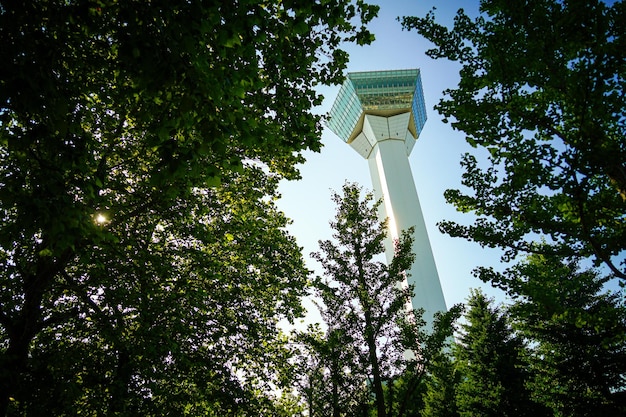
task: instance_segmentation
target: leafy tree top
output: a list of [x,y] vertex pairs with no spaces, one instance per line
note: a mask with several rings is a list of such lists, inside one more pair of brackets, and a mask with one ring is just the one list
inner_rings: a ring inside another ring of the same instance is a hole
[[[626,6],[620,1],[608,5],[599,1],[552,1],[512,2],[501,0],[483,0],[480,5],[481,15],[473,20],[460,9],[451,30],[437,23],[433,11],[425,17],[404,17],[404,28],[415,29],[436,45],[426,53],[432,57],[458,61],[462,66],[458,88],[448,90],[436,108],[453,127],[465,133],[470,144],[487,150],[488,163],[482,164],[475,155],[465,154],[462,163],[466,170],[462,182],[472,191],[448,190],[445,197],[461,211],[475,213],[479,218],[469,227],[445,221],[440,226],[446,233],[471,239],[488,246],[505,248],[507,260],[521,251],[585,256],[605,264],[614,275],[626,280],[626,269],[622,261],[626,246],[626,147],[625,100],[626,46]],[[536,245],[531,242],[542,236],[548,244]]]
[[[190,1],[44,0],[25,3],[1,2],[0,11],[0,147],[0,280],[0,416],[6,412],[11,397],[22,410],[80,408],[94,414],[149,415],[160,404],[176,415],[187,413],[241,414],[267,406],[266,380],[275,381],[277,370],[262,367],[284,354],[275,321],[299,315],[305,272],[296,243],[283,229],[287,221],[274,207],[276,182],[280,177],[294,178],[304,149],[320,150],[320,118],[310,112],[321,100],[314,86],[341,82],[348,55],[340,48],[343,42],[369,43],[373,36],[363,27],[378,11],[360,0],[280,1]],[[67,392],[53,391],[70,380]]]

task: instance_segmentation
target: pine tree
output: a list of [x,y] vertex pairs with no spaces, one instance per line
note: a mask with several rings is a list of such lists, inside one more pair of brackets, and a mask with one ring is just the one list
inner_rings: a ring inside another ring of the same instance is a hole
[[459,417],[459,412],[456,403],[456,393],[457,387],[460,382],[460,374],[456,369],[454,360],[448,353],[443,352],[431,363],[429,377],[426,384],[426,391],[423,398],[424,404],[424,408],[421,413],[421,417]]
[[537,398],[555,411],[560,416],[603,416],[622,415],[626,410],[626,399],[623,390],[626,372],[626,308],[622,294],[606,290],[609,276],[603,276],[595,269],[582,269],[576,260],[563,261],[557,257],[534,255],[507,271],[499,282],[515,301],[510,313],[522,335],[533,342],[531,368],[535,371],[531,386]]
[[520,338],[516,336],[508,323],[506,314],[497,307],[492,307],[492,302],[481,291],[473,290],[468,301],[468,310],[465,316],[466,323],[462,324],[462,330],[459,340],[454,349],[457,367],[463,377],[457,388],[456,401],[460,415],[464,417],[475,416],[536,416],[541,415],[540,407],[531,401],[530,393],[524,384],[530,379],[525,369],[524,356],[524,346]]

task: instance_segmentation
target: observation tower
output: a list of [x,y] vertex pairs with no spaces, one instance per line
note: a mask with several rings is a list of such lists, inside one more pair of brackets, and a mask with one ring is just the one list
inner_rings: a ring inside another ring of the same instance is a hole
[[413,307],[425,309],[424,317],[428,329],[432,330],[433,316],[436,312],[446,310],[445,302],[420,205],[408,158],[427,119],[419,68],[404,70],[357,72],[350,73],[341,88],[330,112],[330,119],[327,124],[330,129],[368,161],[375,197],[382,200],[380,217],[388,219],[389,234],[385,244],[387,261],[390,262],[394,254],[393,241],[400,236],[400,232],[414,226],[414,238],[413,251],[416,256],[412,268],[408,272],[408,282],[414,285]]

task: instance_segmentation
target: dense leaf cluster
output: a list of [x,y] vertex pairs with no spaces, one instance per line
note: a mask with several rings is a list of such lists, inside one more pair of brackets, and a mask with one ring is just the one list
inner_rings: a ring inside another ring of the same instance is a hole
[[475,271],[481,279],[505,291],[513,303],[502,311],[489,305],[482,294],[473,294],[454,356],[443,355],[433,362],[423,416],[480,415],[509,415],[592,416],[621,415],[625,412],[626,366],[626,314],[622,284],[626,278],[626,162],[625,72],[626,7],[623,2],[579,1],[516,1],[484,0],[480,2],[481,15],[473,20],[460,9],[450,30],[435,22],[434,11],[423,17],[405,17],[402,22],[406,29],[414,29],[436,45],[426,53],[433,58],[444,58],[461,63],[459,86],[446,92],[436,108],[453,127],[465,133],[468,143],[481,151],[462,157],[464,190],[447,190],[446,197],[459,211],[474,214],[474,222],[468,226],[445,220],[439,226],[443,232],[504,250],[503,261],[510,261],[509,266],[483,265]]
[[302,161],[301,150],[319,150],[320,120],[310,110],[321,101],[314,86],[339,82],[348,57],[339,47],[342,42],[368,43],[372,37],[363,26],[375,16],[377,8],[344,0],[294,1],[178,1],[56,0],[0,3],[0,244],[0,415],[76,415],[169,415],[273,414],[269,393],[285,366],[286,346],[276,327],[277,320],[298,316],[306,275],[298,245],[284,230],[287,221],[275,206],[277,180],[298,177],[294,165]]
[[[435,22],[433,12],[423,18],[407,17],[402,21],[405,28],[415,29],[437,46],[427,53],[432,57],[458,61],[462,66],[458,88],[445,91],[447,95],[436,108],[457,129],[465,133],[470,144],[488,151],[486,163],[471,154],[464,155],[462,164],[466,169],[462,182],[470,191],[450,190],[446,192],[447,200],[464,212],[472,212],[478,216],[473,225],[464,226],[447,221],[439,225],[444,232],[476,241],[483,245],[506,249],[505,259],[510,259],[520,252],[543,253],[588,257],[608,267],[613,275],[625,280],[626,210],[626,78],[626,6],[620,0],[609,6],[600,1],[481,1],[482,15],[474,20],[461,11],[457,14],[453,29],[448,29]],[[537,245],[540,236],[547,243]]]

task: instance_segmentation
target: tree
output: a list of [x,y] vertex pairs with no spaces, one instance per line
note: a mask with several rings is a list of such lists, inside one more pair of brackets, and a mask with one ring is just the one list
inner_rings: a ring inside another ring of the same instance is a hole
[[[609,6],[599,1],[527,1],[483,0],[480,4],[481,16],[472,20],[461,9],[455,19],[454,28],[450,30],[436,23],[433,11],[425,17],[405,17],[402,22],[405,28],[416,30],[437,46],[426,53],[433,58],[445,58],[462,64],[458,88],[448,90],[436,108],[454,128],[465,133],[468,142],[487,151],[487,163],[481,163],[475,155],[466,154],[462,161],[465,171],[462,182],[471,192],[467,193],[457,190],[446,190],[446,199],[462,212],[472,212],[477,216],[473,225],[465,226],[446,221],[439,226],[446,233],[476,241],[483,245],[505,249],[505,261],[520,253],[540,253],[589,258],[605,266],[616,277],[626,281],[626,265],[622,262],[626,245],[626,149],[624,115],[626,100],[624,74],[626,70],[626,5],[620,0]],[[542,237],[548,244],[534,245]]]
[[277,320],[298,315],[300,296],[306,280],[306,272],[294,240],[281,230],[287,220],[263,199],[276,188],[276,179],[270,181],[261,170],[247,172],[213,190],[195,191],[155,217],[149,213],[135,217],[136,227],[108,225],[119,240],[101,243],[84,259],[70,264],[59,275],[44,306],[50,319],[32,341],[28,366],[13,391],[20,411],[29,416],[49,412],[61,416],[78,406],[86,413],[132,415],[183,414],[263,414],[268,405],[260,393],[269,391],[272,383],[278,383],[278,374],[287,355],[286,341],[278,333]]
[[[470,144],[486,151],[486,161],[480,161],[476,155],[465,154],[462,163],[466,170],[462,182],[471,191],[448,190],[445,197],[461,211],[475,213],[476,219],[470,227],[444,221],[439,227],[450,235],[464,237],[487,246],[504,248],[504,261],[514,260],[519,253],[532,255],[501,273],[490,267],[477,268],[479,278],[506,289],[510,296],[525,300],[515,308],[517,324],[538,350],[533,351],[538,381],[534,388],[542,401],[562,415],[577,415],[597,406],[599,412],[615,412],[617,394],[624,389],[620,379],[623,341],[622,300],[599,289],[612,278],[626,279],[624,258],[626,226],[626,151],[624,115],[625,29],[626,6],[620,0],[609,5],[599,1],[555,1],[511,2],[491,0],[480,2],[483,15],[473,20],[460,10],[451,31],[435,22],[433,12],[422,18],[404,17],[404,28],[415,29],[437,46],[427,53],[433,58],[446,58],[461,63],[459,88],[448,90],[436,109],[457,129],[465,133]],[[564,370],[557,363],[569,363],[572,369]],[[604,368],[604,364],[614,364],[615,373]],[[600,268],[596,271],[588,270],[589,264]]]
[[[352,360],[336,364],[336,369],[352,377],[356,376],[355,385],[347,386],[348,396],[361,391],[363,386],[368,386],[373,400],[372,411],[378,416],[406,416],[420,384],[431,351],[438,351],[451,332],[451,323],[458,311],[436,317],[433,333],[428,335],[423,331],[424,323],[419,312],[407,306],[412,290],[406,283],[406,272],[415,258],[411,250],[412,239],[409,231],[403,233],[396,243],[396,252],[389,266],[378,260],[384,252],[383,242],[387,233],[386,221],[378,221],[377,207],[381,202],[374,202],[372,193],[368,193],[361,197],[361,188],[355,184],[345,183],[342,195],[334,193],[333,200],[338,206],[335,219],[332,223],[334,241],[320,241],[320,251],[311,255],[322,264],[325,276],[316,278],[314,287],[321,302],[321,313],[328,327],[326,340],[330,347],[342,343],[344,352],[349,352]],[[330,362],[345,359],[331,350],[326,357]],[[332,380],[337,373],[331,368],[329,372]]]
[[320,262],[328,279],[318,278],[314,285],[323,304],[322,315],[333,320],[328,324],[330,332],[338,331],[347,333],[352,340],[351,347],[357,352],[356,363],[349,367],[351,373],[361,376],[361,385],[368,379],[374,396],[374,406],[377,417],[387,416],[383,385],[395,373],[402,354],[395,349],[394,342],[399,337],[397,324],[401,314],[405,314],[405,306],[410,293],[399,288],[405,279],[404,272],[414,260],[410,250],[411,237],[405,233],[398,245],[398,251],[389,267],[379,261],[372,261],[376,256],[384,253],[384,239],[387,235],[386,222],[379,222],[372,194],[367,194],[361,201],[361,190],[357,185],[346,183],[343,188],[343,196],[335,193],[332,198],[338,207],[335,219],[330,225],[335,231],[333,236],[337,243],[328,240],[320,242],[320,251],[311,255]]
[[[321,417],[330,416],[334,417],[367,415],[370,393],[364,381],[362,373],[353,373],[353,365],[359,362],[358,353],[354,348],[354,341],[348,332],[331,324],[325,333],[318,324],[310,325],[306,332],[296,334],[296,339],[301,345],[299,389],[307,404],[308,416],[313,417]],[[327,325],[334,321],[327,314],[323,318]]]
[[212,414],[270,414],[265,381],[276,381],[273,365],[284,363],[284,341],[275,327],[277,320],[300,314],[299,301],[306,275],[298,247],[283,229],[287,221],[274,207],[276,181],[281,177],[294,178],[302,149],[319,150],[319,118],[309,112],[321,100],[312,87],[340,81],[347,57],[338,46],[345,41],[368,43],[372,37],[362,26],[376,15],[376,7],[340,0],[296,4],[292,2],[104,1],[65,1],[1,2],[0,7],[0,62],[0,215],[0,414],[68,413],[78,408],[94,415]]
[[460,374],[457,370],[449,349],[434,358],[429,369],[429,373],[426,382],[426,390],[423,397],[424,403],[424,407],[420,414],[423,417],[459,417],[459,412],[456,400],[456,395],[457,387],[460,382]]
[[511,308],[511,316],[521,334],[532,342],[530,365],[534,375],[532,385],[535,397],[555,411],[558,416],[591,416],[622,415],[626,410],[626,401],[624,395],[626,368],[626,307],[623,300],[623,295],[606,289],[607,279],[594,270],[581,268],[576,258],[565,261],[553,256],[533,255],[522,263],[508,269],[498,281],[498,285],[509,293],[515,302]]
[[454,351],[456,365],[461,380],[456,388],[456,403],[460,416],[531,416],[548,415],[545,411],[532,401],[530,392],[525,386],[530,378],[524,359],[524,346],[521,339],[516,335],[507,322],[507,316],[497,308],[491,307],[492,302],[481,291],[473,290],[467,304],[468,310],[465,316],[466,323],[461,325],[462,331]]

